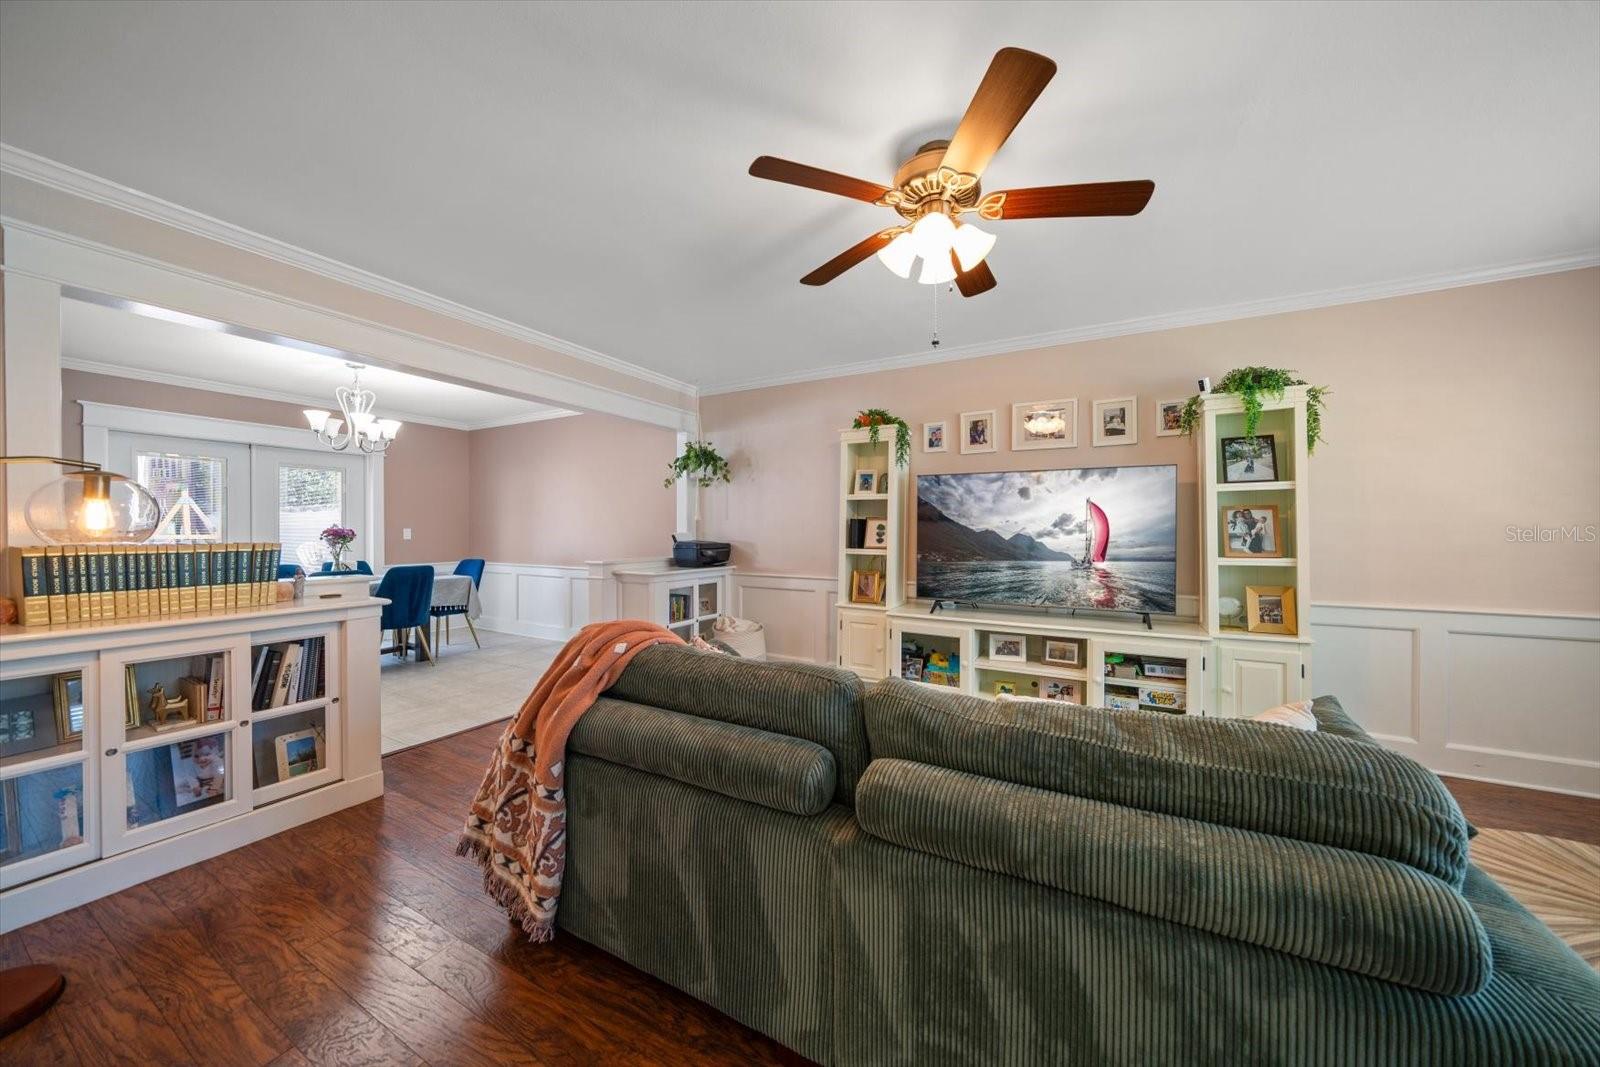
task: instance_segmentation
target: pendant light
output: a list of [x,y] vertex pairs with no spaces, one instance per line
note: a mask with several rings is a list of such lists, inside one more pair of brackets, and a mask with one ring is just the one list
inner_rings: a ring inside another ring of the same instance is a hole
[[125,476],[102,470],[98,464],[77,460],[43,456],[0,457],[0,463],[46,463],[78,468],[36,489],[25,503],[24,518],[30,530],[45,544],[89,542],[142,542],[148,540],[159,525],[161,506],[145,487]]

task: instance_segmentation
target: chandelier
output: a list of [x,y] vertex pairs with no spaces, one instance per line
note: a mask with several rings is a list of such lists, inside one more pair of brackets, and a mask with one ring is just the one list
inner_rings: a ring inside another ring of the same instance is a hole
[[333,417],[328,410],[306,409],[303,413],[319,442],[336,452],[346,450],[353,444],[365,453],[381,453],[388,449],[403,424],[398,420],[377,418],[372,411],[376,400],[374,392],[361,388],[360,375],[365,366],[355,363],[345,363],[353,373],[352,386],[336,388],[336,398],[342,418]]

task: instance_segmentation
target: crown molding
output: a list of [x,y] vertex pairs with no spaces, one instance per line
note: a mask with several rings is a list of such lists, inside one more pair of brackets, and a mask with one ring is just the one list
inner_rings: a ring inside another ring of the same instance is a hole
[[1419,276],[1378,283],[1171,313],[939,349],[769,376],[761,376],[700,387],[701,397],[886,371],[1052,347],[1067,344],[1323,308],[1600,266],[1600,252],[1591,251],[1464,272]]
[[[329,396],[283,391],[249,386],[114,364],[63,356],[59,362],[62,369],[177,387],[300,405],[309,405],[325,408],[329,407]],[[467,432],[503,426],[561,418],[577,414],[563,409],[548,409],[525,415],[473,421],[451,420],[388,408],[392,415],[405,423],[414,423]]]
[[697,395],[694,385],[627,362],[579,344],[507,320],[141,192],[0,141],[0,171],[172,227],[176,229],[451,318],[655,385],[693,396]]

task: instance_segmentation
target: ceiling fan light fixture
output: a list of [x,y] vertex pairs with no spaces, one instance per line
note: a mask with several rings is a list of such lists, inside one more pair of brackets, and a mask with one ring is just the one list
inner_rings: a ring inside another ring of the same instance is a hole
[[909,278],[913,263],[917,255],[916,245],[909,233],[904,231],[899,234],[886,246],[877,253],[878,258],[892,272],[902,278]]
[[917,280],[922,284],[941,284],[954,281],[956,277],[956,271],[947,251],[942,257],[930,259],[924,257],[922,269]]
[[927,272],[926,263],[948,260],[955,228],[948,216],[938,211],[932,211],[920,218],[911,229],[910,235],[918,255],[925,261],[924,276]]
[[970,271],[983,261],[992,249],[996,240],[995,236],[972,225],[963,223],[956,226],[952,235],[952,247],[963,271]]

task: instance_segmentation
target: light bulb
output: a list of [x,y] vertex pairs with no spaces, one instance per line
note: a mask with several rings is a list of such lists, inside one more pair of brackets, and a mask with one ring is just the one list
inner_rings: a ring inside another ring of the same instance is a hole
[[923,258],[923,265],[918,281],[922,284],[939,284],[951,282],[956,278],[956,272],[951,260],[949,252],[947,251],[937,258]]
[[951,237],[951,245],[960,263],[962,272],[970,271],[983,261],[992,248],[996,240],[995,236],[972,225],[963,223],[956,227]]
[[876,254],[881,262],[895,274],[902,278],[908,278],[917,253],[916,244],[908,232],[902,231],[884,248]]
[[330,412],[324,410],[310,409],[304,409],[303,413],[314,432],[320,432],[325,428],[330,416]]
[[85,498],[82,513],[81,524],[84,531],[91,534],[101,533],[110,529],[113,523],[113,514],[110,502],[107,498]]
[[926,281],[927,263],[948,260],[954,228],[949,218],[940,212],[931,212],[917,221],[910,231],[917,253],[925,262],[923,274]]

